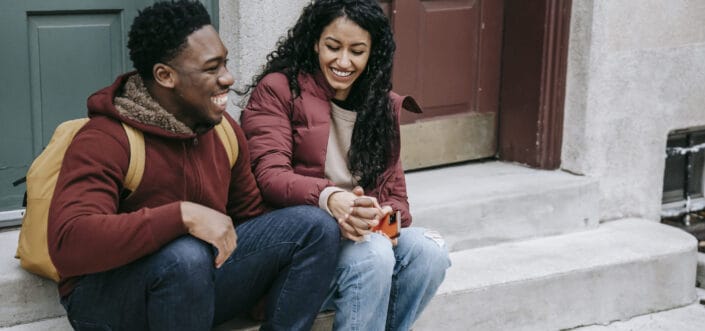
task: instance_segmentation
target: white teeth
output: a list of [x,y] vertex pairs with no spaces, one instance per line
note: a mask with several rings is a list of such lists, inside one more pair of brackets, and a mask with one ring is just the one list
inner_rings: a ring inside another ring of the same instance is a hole
[[226,94],[222,94],[222,95],[214,97],[211,97],[211,101],[218,106],[222,106],[226,105],[228,99],[228,95]]
[[331,68],[332,71],[335,75],[343,77],[347,77],[351,75],[353,73],[352,71],[346,72],[340,71],[333,68]]

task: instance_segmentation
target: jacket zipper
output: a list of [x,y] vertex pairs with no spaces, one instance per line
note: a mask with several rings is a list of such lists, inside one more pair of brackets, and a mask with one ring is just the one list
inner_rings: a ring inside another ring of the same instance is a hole
[[[184,179],[185,184],[184,187],[185,190],[184,195],[188,201],[200,201],[202,193],[202,178],[200,170],[195,159],[193,156],[195,148],[198,146],[198,138],[194,138],[190,142],[186,141],[183,145],[185,150],[184,157],[185,155]],[[194,186],[190,191],[188,185],[190,183]],[[188,194],[189,191],[193,194]]]

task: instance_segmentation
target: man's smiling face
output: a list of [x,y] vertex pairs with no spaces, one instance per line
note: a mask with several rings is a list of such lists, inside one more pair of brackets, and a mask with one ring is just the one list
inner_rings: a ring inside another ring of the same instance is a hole
[[198,128],[209,128],[219,123],[226,109],[229,88],[234,82],[233,76],[229,72],[227,68],[227,51],[215,29],[209,24],[189,34],[185,47],[167,64],[176,71],[174,90],[177,99],[174,103],[180,108],[174,110],[174,116],[195,131]]

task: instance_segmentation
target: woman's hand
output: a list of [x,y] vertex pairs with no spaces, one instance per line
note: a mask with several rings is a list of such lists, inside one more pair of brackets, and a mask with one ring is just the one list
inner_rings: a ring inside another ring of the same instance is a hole
[[[381,208],[382,216],[382,217],[378,219],[378,221],[382,219],[387,215],[391,215],[394,211],[392,207],[387,205],[387,206],[380,207],[376,199],[374,198],[373,198],[377,207]],[[364,195],[364,191],[363,190],[360,186],[356,186],[353,190],[354,195],[362,196]],[[393,246],[397,246],[398,242],[398,238],[389,238],[386,234],[381,231],[376,231],[389,239],[390,239],[391,242]]]
[[359,241],[363,239],[364,235],[371,233],[371,229],[377,225],[384,214],[375,197],[364,196],[361,188],[357,187],[351,192],[344,191],[333,193],[329,198],[328,205],[329,209],[338,222],[343,237],[355,241]]

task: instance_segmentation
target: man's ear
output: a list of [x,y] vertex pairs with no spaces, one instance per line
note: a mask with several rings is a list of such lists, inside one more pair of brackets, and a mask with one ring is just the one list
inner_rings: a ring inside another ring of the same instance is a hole
[[153,76],[156,83],[166,88],[174,88],[177,79],[176,75],[178,74],[171,67],[165,64],[161,63],[156,63],[153,67]]

